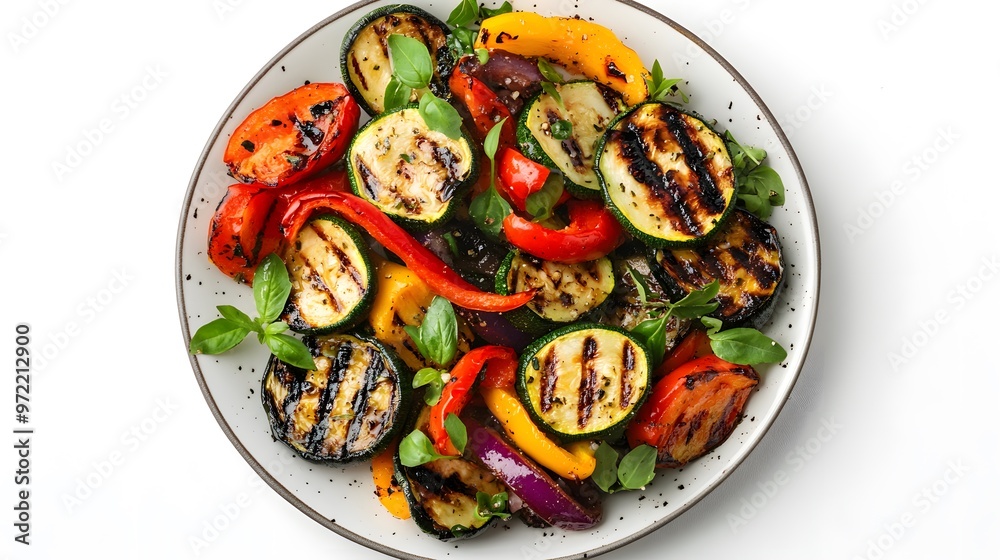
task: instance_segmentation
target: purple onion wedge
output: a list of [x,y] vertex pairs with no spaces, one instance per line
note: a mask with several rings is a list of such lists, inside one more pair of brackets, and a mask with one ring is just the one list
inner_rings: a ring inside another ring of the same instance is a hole
[[498,432],[471,419],[463,418],[469,436],[466,451],[471,453],[515,494],[538,516],[553,526],[568,530],[584,530],[592,527],[601,520],[602,511],[599,505],[587,507],[569,495],[555,480],[532,461],[506,442]]

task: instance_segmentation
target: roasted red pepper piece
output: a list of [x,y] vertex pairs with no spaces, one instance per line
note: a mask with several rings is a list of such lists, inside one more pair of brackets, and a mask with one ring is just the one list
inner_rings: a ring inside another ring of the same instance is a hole
[[516,144],[515,123],[508,109],[491,89],[478,79],[457,70],[452,73],[449,82],[449,86],[454,98],[462,102],[470,115],[474,124],[473,131],[476,138],[480,143],[484,141],[490,130],[503,119],[506,118],[501,130],[498,149]]
[[445,427],[445,421],[449,414],[459,415],[471,397],[471,391],[484,367],[497,363],[494,367],[515,369],[517,364],[517,354],[512,348],[501,346],[483,346],[466,353],[452,368],[449,379],[444,386],[439,401],[431,407],[428,428],[429,434],[438,453],[443,455],[456,456],[460,454],[452,443]]
[[316,209],[325,209],[334,211],[372,236],[389,251],[395,254],[435,292],[458,306],[480,311],[510,311],[523,305],[534,297],[535,289],[506,296],[482,291],[466,281],[375,206],[361,198],[347,193],[336,192],[332,193],[309,193],[293,198],[290,202],[281,222],[281,227],[286,240],[294,239],[300,229]]
[[513,148],[506,148],[501,151],[498,162],[498,183],[499,191],[504,194],[509,201],[521,211],[526,211],[526,200],[529,195],[542,189],[550,173],[548,168],[528,158]]
[[621,225],[600,201],[570,200],[567,204],[570,222],[568,226],[559,230],[553,230],[527,220],[513,213],[504,218],[503,229],[509,243],[521,250],[544,260],[565,263],[580,263],[603,257],[620,245],[624,239]]
[[654,377],[658,378],[671,372],[685,363],[697,358],[713,354],[711,342],[705,330],[697,327],[691,329],[673,349],[654,373]]
[[341,83],[311,83],[272,99],[251,113],[233,132],[224,154],[223,159],[233,177],[242,182],[271,186],[289,185],[312,176],[341,158],[346,151],[358,127],[361,109]]
[[280,231],[280,220],[290,199],[306,192],[321,193],[350,190],[346,172],[342,169],[334,169],[329,172],[285,188],[274,189],[257,184],[236,184],[231,186],[213,216],[210,228],[208,250],[209,258],[222,272],[239,281],[248,283],[252,282],[254,270],[261,259],[272,252],[280,252],[284,241]]
[[657,382],[650,397],[638,411],[628,427],[626,434],[630,446],[635,447],[641,444],[647,444],[657,449],[657,466],[667,468],[680,467],[712,450],[727,439],[741,418],[746,401],[760,377],[751,366],[733,364],[712,355],[699,358],[682,365]]

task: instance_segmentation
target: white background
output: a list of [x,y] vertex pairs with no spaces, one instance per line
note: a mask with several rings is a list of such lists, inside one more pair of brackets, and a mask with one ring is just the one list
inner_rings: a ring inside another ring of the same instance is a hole
[[[1000,546],[997,415],[1000,371],[996,363],[1000,237],[996,232],[997,182],[995,136],[1000,49],[996,29],[1000,9],[971,2],[891,0],[808,3],[789,0],[716,0],[647,2],[705,39],[744,75],[783,124],[809,180],[821,228],[823,271],[819,321],[807,363],[789,403],[763,441],[731,478],[675,522],[606,558],[990,558]],[[57,558],[83,552],[110,558],[258,558],[297,555],[344,558],[381,558],[312,522],[261,483],[218,428],[194,380],[180,333],[174,291],[175,239],[181,204],[193,167],[218,117],[257,70],[297,35],[344,5],[341,1],[189,0],[157,3],[8,0],[1,7],[0,145],[3,198],[0,204],[0,329],[5,367],[3,423],[13,429],[14,325],[30,323],[36,360],[32,380],[31,547],[14,543],[13,436],[0,456],[1,556],[13,558]],[[207,524],[227,511],[234,520],[196,551],[191,538],[204,537]],[[82,142],[94,145],[77,161],[68,152]],[[89,478],[100,483],[88,493],[79,487]]]

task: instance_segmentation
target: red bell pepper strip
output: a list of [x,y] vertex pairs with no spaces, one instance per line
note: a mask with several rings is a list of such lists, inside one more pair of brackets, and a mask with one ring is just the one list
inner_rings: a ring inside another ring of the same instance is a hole
[[654,377],[658,378],[668,374],[680,366],[696,358],[712,354],[710,340],[705,330],[697,327],[692,329],[673,349],[654,373]]
[[603,257],[620,245],[624,239],[622,227],[615,217],[606,208],[600,201],[572,200],[567,203],[570,222],[568,226],[560,230],[553,230],[527,220],[513,213],[504,218],[503,229],[509,243],[521,250],[544,260],[563,263],[580,263]]
[[521,211],[525,211],[526,200],[529,195],[540,190],[550,174],[550,169],[526,157],[513,148],[504,148],[501,153],[498,162],[498,183],[499,191],[504,194],[509,201]]
[[431,407],[428,428],[429,434],[438,453],[447,456],[461,455],[452,443],[445,427],[445,421],[449,414],[459,415],[471,397],[471,391],[482,370],[494,361],[502,368],[517,368],[517,354],[512,348],[501,346],[483,346],[472,350],[464,355],[453,367],[450,378],[443,388],[439,401]]
[[362,198],[343,192],[325,193],[306,193],[291,200],[281,222],[281,228],[287,241],[293,240],[313,212],[318,209],[326,209],[336,212],[371,235],[388,250],[403,260],[407,267],[427,283],[434,292],[461,307],[474,310],[500,312],[513,310],[533,299],[536,290],[520,292],[506,296],[482,291],[466,281],[376,207]]
[[502,127],[498,145],[498,149],[516,145],[515,123],[509,110],[489,87],[479,80],[460,71],[456,68],[449,80],[450,90],[455,98],[463,103],[472,118],[474,134],[479,142],[483,142],[491,129],[504,118],[507,118]]

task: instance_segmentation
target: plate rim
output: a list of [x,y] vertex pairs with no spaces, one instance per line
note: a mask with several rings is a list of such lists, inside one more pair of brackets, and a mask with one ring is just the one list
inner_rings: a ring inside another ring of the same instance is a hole
[[[816,251],[814,284],[810,286],[813,294],[804,346],[801,350],[801,363],[792,373],[791,383],[780,397],[774,414],[764,422],[757,436],[747,441],[733,460],[732,467],[721,474],[697,495],[663,518],[622,538],[579,554],[558,557],[552,560],[567,560],[602,555],[632,543],[659,529],[693,507],[729,478],[732,474],[760,444],[787,403],[807,360],[816,327],[821,291],[822,255],[817,214],[807,179],[791,143],[769,108],[741,73],[718,52],[690,30],[656,10],[634,0],[607,0],[633,8],[664,23],[700,48],[720,65],[750,97],[774,131],[801,185],[804,206],[808,211],[810,240]],[[186,234],[185,227],[197,184],[207,162],[209,154],[238,106],[258,83],[290,52],[323,28],[350,13],[382,0],[360,0],[341,9],[313,25],[282,48],[249,80],[226,109],[209,136],[191,175],[180,213],[175,249],[175,288],[182,338],[187,352],[191,338],[184,295],[181,256]],[[410,560],[433,560],[426,557],[393,548],[347,529],[321,515],[273,477],[242,443],[223,415],[212,394],[195,355],[186,352],[198,385],[213,415],[230,442],[248,464],[275,492],[308,517],[342,537],[380,553]]]

